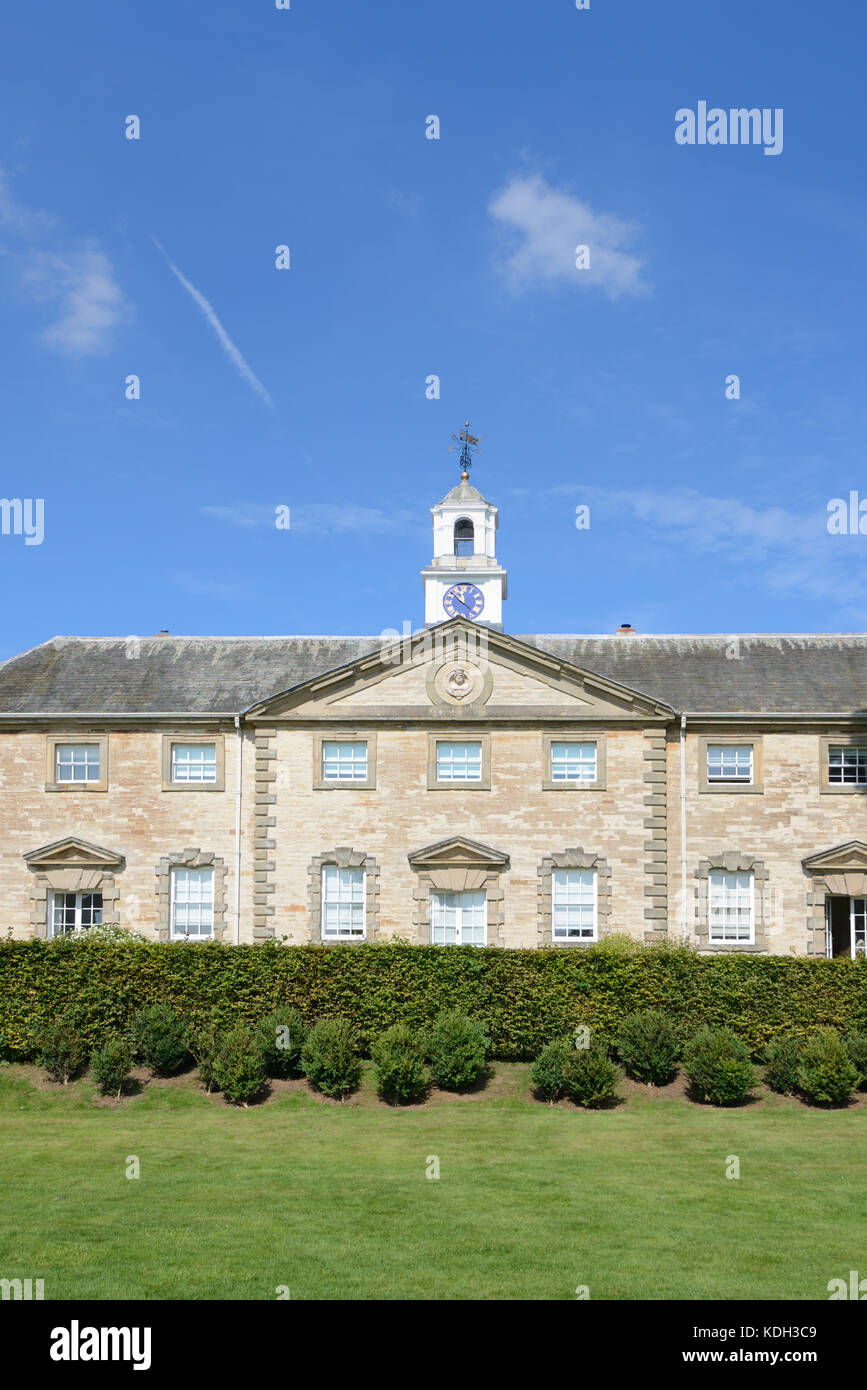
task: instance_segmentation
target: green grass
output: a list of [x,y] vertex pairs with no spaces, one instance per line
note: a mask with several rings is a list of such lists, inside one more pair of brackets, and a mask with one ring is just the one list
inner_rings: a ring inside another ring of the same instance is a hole
[[[148,1086],[116,1107],[99,1105],[87,1078],[63,1090],[35,1088],[33,1068],[0,1067],[0,1277],[44,1278],[46,1298],[274,1299],[278,1286],[289,1285],[292,1299],[572,1299],[581,1284],[597,1299],[825,1299],[827,1280],[867,1266],[863,1215],[867,1154],[867,1105],[826,1113],[767,1095],[758,1104],[724,1112],[673,1098],[634,1095],[618,1109],[591,1113],[532,1102],[526,1065],[499,1066],[491,1092],[394,1111],[375,1100],[367,1067],[362,1095],[349,1105],[326,1104],[301,1092],[281,1093],[266,1104],[239,1111],[201,1092],[193,1078]],[[740,1157],[740,1180],[724,1177],[729,1154]],[[440,1158],[439,1181],[424,1177],[429,1155]],[[129,1154],[140,1159],[141,1179],[124,1176]]]

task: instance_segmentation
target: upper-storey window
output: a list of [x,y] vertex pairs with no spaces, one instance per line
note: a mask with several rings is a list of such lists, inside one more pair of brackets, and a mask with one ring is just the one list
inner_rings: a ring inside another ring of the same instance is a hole
[[595,782],[597,778],[597,747],[595,742],[552,742],[550,746],[550,776],[552,782],[576,781],[581,782]]
[[100,745],[96,743],[73,744],[69,743],[56,743],[55,748],[55,779],[58,784],[78,783],[83,784],[100,782]]
[[480,782],[482,778],[482,742],[447,742],[438,740],[436,746],[436,777],[438,782]]
[[173,783],[214,783],[217,779],[217,752],[215,743],[171,743],[171,774]]
[[475,546],[474,527],[472,520],[465,518],[461,518],[455,522],[454,531],[454,555],[473,555]]
[[749,744],[740,745],[730,744],[707,744],[707,779],[709,783],[719,782],[753,784],[753,746]]
[[829,744],[828,749],[828,784],[833,785],[867,785],[867,745],[841,745]]
[[324,781],[335,782],[366,782],[368,778],[368,750],[366,741],[342,742],[322,741],[322,777]]

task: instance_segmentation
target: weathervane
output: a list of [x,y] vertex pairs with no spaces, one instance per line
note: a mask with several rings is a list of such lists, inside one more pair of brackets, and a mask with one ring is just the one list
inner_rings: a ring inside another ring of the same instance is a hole
[[456,447],[460,447],[460,462],[462,477],[468,478],[472,460],[473,454],[482,452],[479,446],[480,436],[474,436],[470,431],[468,420],[459,434],[451,434],[454,444],[448,447],[450,452],[455,451]]

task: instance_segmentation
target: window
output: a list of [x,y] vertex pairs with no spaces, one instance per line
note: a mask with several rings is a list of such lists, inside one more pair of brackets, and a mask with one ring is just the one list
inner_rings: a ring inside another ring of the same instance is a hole
[[194,937],[203,938],[213,936],[214,924],[214,870],[210,868],[176,868],[171,869],[171,934],[173,938]]
[[457,556],[474,554],[474,524],[469,518],[461,518],[455,523],[454,532],[454,553]]
[[597,778],[597,749],[595,743],[564,743],[552,742],[550,746],[550,774],[552,782],[572,781],[585,782],[595,782]]
[[430,897],[431,943],[437,945],[459,945],[464,944],[482,946],[486,945],[487,911],[487,900],[485,891],[467,892],[450,892],[432,891]]
[[171,779],[173,783],[215,783],[217,779],[217,756],[215,743],[171,743]]
[[335,865],[325,865],[322,871],[322,939],[354,939],[363,938],[365,934],[365,871],[360,868],[341,868]]
[[101,893],[54,892],[49,899],[49,934],[54,937],[80,932],[102,924],[103,901]]
[[436,781],[441,782],[482,782],[482,746],[480,742],[457,743],[436,741]]
[[98,743],[78,744],[56,743],[55,748],[55,779],[58,784],[81,783],[98,783],[100,779],[100,747]]
[[710,942],[734,942],[753,944],[755,940],[755,911],[754,878],[752,872],[729,872],[715,870],[710,872],[708,883],[708,921]]
[[322,741],[322,777],[324,781],[347,782],[367,782],[368,778],[367,742],[334,742]]
[[707,744],[707,779],[709,783],[718,782],[751,784],[753,780],[753,746],[749,744],[745,745],[723,744]]
[[579,939],[592,941],[597,939],[597,872],[592,869],[561,869],[552,871],[552,938],[554,942]]
[[863,785],[867,784],[867,745],[839,745],[831,744],[828,748],[828,784],[836,784]]

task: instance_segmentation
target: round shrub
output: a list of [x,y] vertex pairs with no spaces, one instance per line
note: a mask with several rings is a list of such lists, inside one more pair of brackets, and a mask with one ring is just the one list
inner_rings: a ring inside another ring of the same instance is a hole
[[800,1088],[807,1098],[817,1105],[840,1106],[848,1103],[858,1083],[859,1074],[840,1035],[833,1028],[820,1028],[807,1038],[802,1047],[799,1077]]
[[307,1036],[301,1055],[302,1066],[309,1080],[326,1096],[342,1099],[358,1086],[361,1072],[356,1031],[351,1024],[341,1019],[324,1019],[316,1023]]
[[674,1075],[681,1053],[680,1037],[675,1023],[668,1015],[655,1009],[632,1013],[623,1020],[617,1045],[628,1074],[637,1080],[657,1086],[665,1085]]
[[65,1084],[81,1070],[86,1058],[86,1047],[84,1041],[68,1018],[62,1017],[56,1021],[47,1025],[40,1033],[37,1043],[39,1059],[51,1079]]
[[239,1025],[224,1032],[218,1036],[212,1064],[213,1083],[231,1102],[245,1106],[261,1093],[266,1083],[265,1064],[254,1033],[247,1027]]
[[485,1073],[490,1040],[482,1024],[457,1010],[442,1012],[436,1020],[426,1040],[425,1047],[430,1062],[433,1077],[438,1087],[445,1090],[464,1091],[475,1085]]
[[287,1007],[278,1009],[259,1021],[255,1031],[269,1077],[287,1077],[300,1074],[301,1069],[301,1053],[309,1030],[301,1015],[296,1009]]
[[848,1054],[859,1076],[858,1089],[864,1089],[867,1085],[867,1033],[859,1032],[849,1032],[844,1040]]
[[699,1030],[683,1049],[683,1064],[693,1092],[697,1098],[719,1106],[728,1106],[742,1103],[756,1086],[756,1076],[747,1046],[730,1029],[705,1027]]
[[771,1039],[765,1050],[763,1056],[766,1066],[765,1081],[771,1090],[780,1094],[792,1095],[799,1089],[799,1077],[801,1061],[801,1045],[799,1041],[790,1037]]
[[169,1076],[180,1070],[189,1060],[189,1030],[185,1023],[167,1003],[157,1003],[138,1010],[133,1017],[132,1024],[133,1036],[139,1053],[145,1063],[158,1075]]
[[105,1095],[112,1094],[119,1098],[134,1066],[136,1049],[131,1039],[124,1037],[110,1040],[101,1048],[92,1053],[90,1059],[90,1069],[101,1092]]
[[417,1099],[424,1093],[429,1080],[421,1045],[413,1032],[407,1025],[398,1023],[386,1030],[372,1045],[371,1054],[374,1063],[377,1088],[383,1098],[393,1103],[408,1103]]
[[565,1093],[575,1104],[587,1108],[597,1108],[607,1104],[614,1098],[616,1086],[622,1075],[621,1070],[611,1061],[605,1048],[599,1044],[585,1049],[573,1049],[566,1064]]
[[567,1039],[555,1039],[545,1045],[536,1059],[531,1070],[531,1083],[536,1094],[542,1099],[552,1103],[566,1094],[566,1084],[571,1057],[575,1050],[573,1043]]

